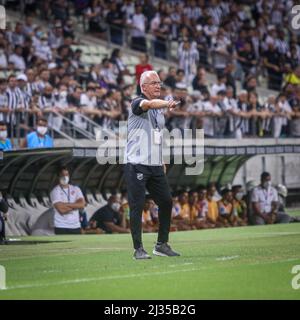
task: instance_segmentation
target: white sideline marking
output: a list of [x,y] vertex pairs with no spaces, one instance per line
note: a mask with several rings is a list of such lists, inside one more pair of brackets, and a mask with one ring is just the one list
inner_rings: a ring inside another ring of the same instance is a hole
[[92,278],[87,278],[68,280],[49,283],[41,284],[28,284],[16,286],[7,287],[7,290],[19,289],[30,288],[44,287],[60,285],[71,284],[82,283],[98,281],[109,280],[122,279],[139,277],[143,277],[157,275],[162,275],[175,273],[182,272],[186,272],[197,271],[202,268],[191,268],[189,269],[183,269],[179,270],[169,271],[150,273],[141,273],[125,275],[120,275]]
[[224,261],[231,260],[239,258],[239,255],[234,255],[236,256],[229,256],[219,257],[215,259],[218,261]]

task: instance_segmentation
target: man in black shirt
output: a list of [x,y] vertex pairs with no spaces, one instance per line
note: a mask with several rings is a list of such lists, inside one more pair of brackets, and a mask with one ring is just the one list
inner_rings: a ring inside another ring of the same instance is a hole
[[120,203],[115,195],[112,195],[108,200],[107,205],[97,210],[93,215],[90,220],[90,226],[93,228],[100,228],[109,234],[112,233],[129,233],[129,229],[125,228],[125,224],[123,220],[124,220],[120,213]]
[[281,90],[283,72],[282,71],[282,64],[283,60],[281,55],[280,54],[276,49],[272,43],[269,43],[269,45],[268,49],[264,54],[264,66],[266,67],[268,74],[268,89],[275,90]]

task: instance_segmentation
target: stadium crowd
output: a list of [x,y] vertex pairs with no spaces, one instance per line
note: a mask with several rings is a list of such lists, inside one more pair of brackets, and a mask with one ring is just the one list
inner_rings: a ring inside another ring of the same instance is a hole
[[[178,41],[178,66],[159,70],[162,86],[162,94],[165,99],[173,98],[181,101],[181,105],[175,110],[166,114],[168,128],[204,128],[206,137],[300,137],[300,69],[299,65],[300,50],[297,37],[287,29],[287,13],[291,2],[281,1],[259,1],[249,6],[231,1],[171,1],[167,3],[152,1],[136,2],[130,1],[77,1],[73,2],[64,0],[39,2],[33,0],[24,2],[25,21],[13,25],[8,22],[6,30],[0,30],[0,121],[7,125],[7,132],[0,133],[0,148],[5,149],[7,137],[19,139],[13,141],[14,147],[26,146],[21,139],[36,129],[39,117],[46,118],[50,129],[66,131],[66,122],[59,117],[58,113],[70,120],[76,127],[89,130],[84,115],[105,128],[116,130],[119,120],[126,120],[131,99],[139,90],[139,78],[142,72],[153,69],[146,52],[140,53],[140,63],[135,66],[135,74],[131,73],[122,58],[122,49],[115,49],[98,64],[86,65],[81,61],[82,49],[72,50],[72,45],[79,44],[70,7],[75,5],[75,15],[79,16],[83,14],[92,32],[109,28],[111,42],[126,41],[117,27],[126,25],[131,31],[131,43],[134,50],[146,51],[146,33],[152,34],[154,38],[154,56],[163,57],[163,42],[168,38]],[[259,98],[257,91],[261,74],[266,74],[269,79],[269,88],[277,90],[278,94]],[[47,29],[33,23],[33,17],[39,13],[48,23]],[[217,78],[214,84],[207,83],[207,70],[216,72]],[[242,81],[243,89],[237,92],[237,79]],[[124,81],[126,76],[132,77],[132,84]]]

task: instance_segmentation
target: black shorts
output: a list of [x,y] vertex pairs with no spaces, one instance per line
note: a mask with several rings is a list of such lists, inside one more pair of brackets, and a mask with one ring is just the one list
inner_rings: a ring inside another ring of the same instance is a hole
[[55,226],[55,234],[58,235],[66,235],[81,234],[81,228],[72,229],[68,228],[56,228]]

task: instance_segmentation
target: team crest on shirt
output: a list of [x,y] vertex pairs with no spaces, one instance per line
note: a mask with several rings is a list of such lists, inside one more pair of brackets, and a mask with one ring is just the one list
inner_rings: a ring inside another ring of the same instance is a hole
[[143,178],[143,174],[141,173],[137,173],[137,178],[138,180],[142,180]]

